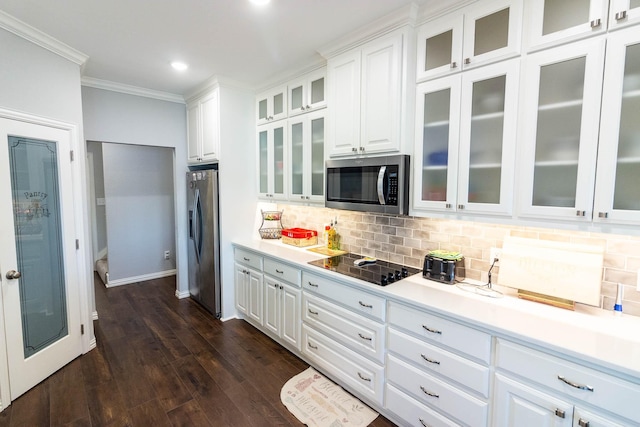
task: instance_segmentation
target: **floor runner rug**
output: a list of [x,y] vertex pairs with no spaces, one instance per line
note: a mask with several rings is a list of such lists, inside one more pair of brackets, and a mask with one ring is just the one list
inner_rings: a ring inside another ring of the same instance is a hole
[[310,367],[306,370],[287,381],[281,391],[281,401],[293,415],[306,425],[312,427],[348,427],[367,426],[379,415],[340,387]]

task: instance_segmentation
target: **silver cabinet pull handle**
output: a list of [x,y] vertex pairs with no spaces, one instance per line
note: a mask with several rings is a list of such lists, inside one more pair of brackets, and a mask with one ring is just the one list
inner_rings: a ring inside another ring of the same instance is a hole
[[556,408],[555,413],[556,416],[560,418],[565,418],[565,411],[562,410],[558,408]]
[[276,273],[281,274],[285,273],[283,272],[285,271],[283,271],[276,269],[275,268]]
[[426,361],[430,363],[440,365],[440,362],[435,360],[433,360],[427,357],[423,354],[421,354],[421,357]]
[[437,334],[441,335],[442,333],[443,332],[435,329],[432,329],[424,325],[422,325],[422,328],[431,333]]
[[372,337],[367,337],[363,335],[360,333],[358,333],[358,335],[361,339],[369,341],[372,341]]
[[318,347],[313,345],[310,343],[308,343],[308,347],[310,347],[312,349],[317,350],[318,348]]
[[590,424],[589,421],[585,420],[581,418],[578,421],[578,426],[581,427],[589,427]]
[[359,372],[358,371],[358,375],[360,378],[361,379],[365,381],[371,382],[373,380],[370,378],[365,377]]
[[583,390],[592,392],[594,391],[593,387],[587,385],[583,385],[575,383],[566,379],[564,376],[558,375],[557,378],[563,382],[571,386],[572,387]]
[[619,21],[620,20],[625,19],[627,16],[627,11],[625,10],[623,11],[617,12],[615,15],[615,19]]
[[590,24],[592,28],[595,28],[600,26],[601,24],[601,19],[599,18],[592,20]]
[[250,258],[244,257],[242,258],[246,261],[250,261]]
[[308,309],[308,312],[311,314],[316,315],[320,314],[317,312],[315,312],[310,309]]
[[422,420],[424,419],[419,418],[419,420],[422,425],[422,426],[426,427],[430,427],[431,426],[427,424]]
[[427,395],[431,397],[439,398],[439,395],[435,393],[430,392],[427,390],[422,386],[420,386],[420,389]]
[[368,304],[363,303],[362,301],[359,301],[359,303],[362,307],[369,308],[373,308],[373,306]]
[[309,286],[314,287],[318,287],[318,285],[313,283],[309,281],[308,284]]
[[608,213],[606,212],[599,212],[598,217],[601,218],[608,218]]

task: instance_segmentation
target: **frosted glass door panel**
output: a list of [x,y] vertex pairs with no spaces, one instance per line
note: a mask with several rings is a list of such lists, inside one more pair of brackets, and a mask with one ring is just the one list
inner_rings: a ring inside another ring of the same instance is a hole
[[424,70],[431,70],[439,67],[448,65],[453,62],[452,54],[453,48],[453,29],[431,37],[426,40],[426,46]]
[[299,109],[303,107],[303,86],[299,86],[294,88],[291,90],[291,98],[290,100],[292,109]]
[[322,117],[317,119],[311,120],[311,192],[312,196],[324,196],[324,160],[325,156],[324,151],[325,141],[324,128],[324,118]]
[[325,98],[324,91],[324,78],[320,78],[311,82],[311,104],[317,104],[323,102]]
[[471,130],[469,163],[468,202],[487,203],[496,204],[500,203],[501,185],[501,172],[503,140],[506,76],[505,75],[473,83]]
[[279,115],[283,113],[284,113],[284,96],[283,93],[276,94],[273,99],[274,107],[273,115]]
[[269,186],[268,178],[269,174],[268,169],[268,131],[260,131],[259,136],[259,192],[263,194],[268,193],[268,184]]
[[449,132],[450,102],[451,88],[424,94],[423,140],[422,201],[446,201],[447,191]]
[[509,7],[476,20],[475,25],[474,50],[473,56],[476,56],[499,49],[507,47],[509,39]]
[[639,8],[640,6],[640,0],[631,0],[630,3],[630,8]]
[[623,87],[617,160],[614,197],[614,209],[627,210],[640,210],[640,122],[638,114],[640,110],[640,43],[626,47]]
[[291,126],[291,184],[291,191],[293,195],[299,196],[303,194],[303,171],[304,167],[303,160],[303,123],[296,123]]
[[539,99],[536,135],[534,180],[533,189],[533,206],[575,207],[576,197],[582,113],[586,58],[580,57],[574,59],[541,67],[540,74]]
[[274,162],[273,166],[274,174],[274,193],[279,194],[284,194],[284,187],[284,127],[278,127],[273,130],[274,146]]
[[258,106],[258,119],[261,120],[266,120],[268,115],[268,99],[264,99],[259,101]]
[[582,24],[589,21],[590,5],[590,0],[544,0],[543,25],[542,35],[545,35],[568,29]]
[[9,154],[15,230],[15,240],[18,268],[21,274],[19,288],[25,358],[31,356],[68,335],[65,277],[62,236],[57,154],[56,142],[21,138],[9,136]]

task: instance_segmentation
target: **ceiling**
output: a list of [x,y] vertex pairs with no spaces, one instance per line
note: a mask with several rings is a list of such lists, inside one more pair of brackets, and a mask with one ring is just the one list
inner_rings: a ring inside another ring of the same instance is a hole
[[[413,0],[274,0],[267,6],[257,7],[244,0],[55,0],[2,0],[0,7],[3,11],[89,56],[83,72],[83,76],[174,94],[183,95],[213,76],[232,79],[255,89],[288,71],[303,68],[321,60],[316,50],[372,21],[409,4]],[[190,67],[182,73],[170,68],[170,62],[176,60],[186,62]],[[414,0],[418,5],[427,3],[452,4],[457,0]]]

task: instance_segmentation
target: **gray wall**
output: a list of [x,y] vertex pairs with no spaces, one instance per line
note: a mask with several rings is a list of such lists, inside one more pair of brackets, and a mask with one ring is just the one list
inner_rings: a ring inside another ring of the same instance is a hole
[[[106,221],[107,229],[109,281],[137,282],[136,277],[155,274],[175,269],[173,255],[175,251],[175,227],[173,187],[173,156],[172,149],[167,148],[108,143],[103,143],[102,147],[104,170],[104,184],[106,203]],[[163,253],[168,249],[172,255],[169,260],[164,260]]]
[[[89,141],[87,143],[87,152],[93,154],[93,173],[94,195],[96,199],[101,198],[105,198],[103,162],[102,147],[102,143]],[[96,240],[95,244],[99,253],[107,249],[106,205],[99,205],[96,203],[94,207],[95,211],[96,229]],[[98,255],[99,254],[94,254],[94,258]]]
[[[175,224],[186,224],[186,189],[186,109],[184,104],[131,95],[88,87],[82,87],[82,105],[84,117],[85,140],[174,148],[173,163],[174,211]],[[176,243],[175,254],[177,273],[177,291],[182,294],[188,293],[188,280],[187,243],[186,226],[176,226],[174,238]],[[109,242],[110,253],[112,242]]]

